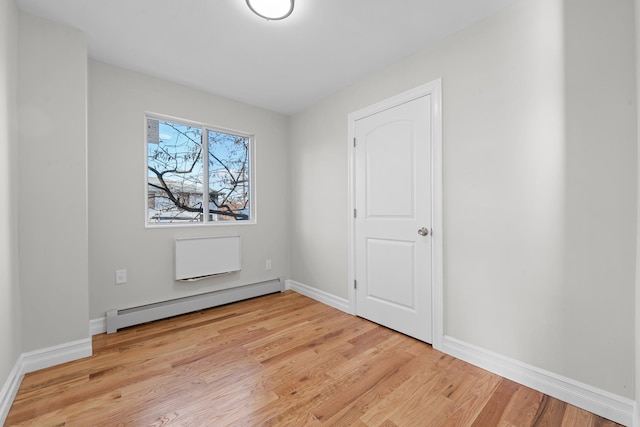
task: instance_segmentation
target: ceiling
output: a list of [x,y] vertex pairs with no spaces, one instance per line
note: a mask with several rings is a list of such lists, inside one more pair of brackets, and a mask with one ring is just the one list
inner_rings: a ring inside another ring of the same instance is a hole
[[21,10],[80,29],[87,34],[89,56],[95,59],[285,114],[298,112],[369,74],[434,43],[443,38],[492,14],[518,0],[297,0],[293,14],[284,21],[266,21],[253,14],[242,0],[16,0]]

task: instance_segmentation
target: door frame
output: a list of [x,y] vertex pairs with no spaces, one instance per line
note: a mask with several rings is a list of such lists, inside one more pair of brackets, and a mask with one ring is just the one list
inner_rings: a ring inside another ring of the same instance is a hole
[[444,293],[443,208],[442,104],[442,79],[438,79],[419,86],[359,110],[353,112],[348,115],[348,174],[349,178],[348,189],[348,249],[349,259],[348,266],[349,312],[356,316],[356,292],[354,287],[355,277],[355,220],[354,216],[355,202],[355,154],[354,145],[356,121],[424,96],[431,96],[431,151],[432,223],[431,239],[432,245],[432,311],[432,347],[440,351],[443,347],[444,327]]

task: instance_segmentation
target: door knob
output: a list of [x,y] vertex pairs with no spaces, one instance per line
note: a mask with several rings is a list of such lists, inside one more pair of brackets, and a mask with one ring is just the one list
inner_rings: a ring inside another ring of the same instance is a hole
[[425,227],[422,227],[422,228],[418,230],[418,234],[422,236],[428,236],[429,234],[429,229]]

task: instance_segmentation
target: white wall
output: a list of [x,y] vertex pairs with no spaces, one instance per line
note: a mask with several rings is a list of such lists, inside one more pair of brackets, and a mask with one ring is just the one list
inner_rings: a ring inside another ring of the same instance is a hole
[[88,267],[86,131],[87,57],[85,36],[77,30],[25,14],[19,14],[19,77],[18,81],[19,139],[20,278],[22,297],[23,351],[27,352],[88,338]]
[[21,315],[18,256],[17,177],[17,94],[16,90],[17,80],[18,13],[13,0],[2,0],[0,4],[0,192],[4,199],[0,206],[0,388],[5,383],[21,352]]
[[[525,1],[377,74],[292,117],[291,127],[292,203],[291,278],[346,299],[347,293],[347,113],[439,77],[443,77],[445,238],[445,333],[455,338],[626,397],[633,397],[633,296],[636,170],[633,115],[636,111],[629,94],[634,92],[631,63],[633,55],[632,1],[589,1],[580,12],[576,2],[556,0]],[[600,37],[607,39],[586,52],[569,42],[570,53],[565,51],[566,12],[570,14],[568,38],[580,33],[590,40]],[[601,128],[589,134],[579,133],[581,120],[592,120],[597,112]],[[582,75],[579,67],[589,53],[592,61],[606,61]],[[593,82],[588,101],[578,92],[585,80]],[[604,18],[594,34],[587,25],[602,12]],[[607,104],[590,111],[587,102],[597,104],[603,98]],[[564,88],[578,78],[580,85]],[[594,165],[599,154],[604,156],[602,163]],[[581,265],[588,274],[574,268]]]
[[[91,60],[89,70],[89,231],[90,318],[104,317],[106,309],[118,309],[205,292],[228,286],[239,286],[289,275],[289,241],[288,120],[285,116]],[[153,112],[253,134],[256,142],[257,224],[192,227],[145,228],[145,192],[146,154],[144,112]],[[242,272],[189,283],[174,282],[173,245],[176,237],[231,235],[241,235],[242,247]],[[114,284],[115,269],[128,269],[128,283],[119,287]],[[265,271],[266,259],[272,259],[272,271]]]
[[[636,239],[636,275],[635,298],[635,399],[636,403],[635,422],[634,427],[640,427],[640,230],[638,230],[638,224],[640,224],[640,171],[637,171],[637,194],[636,198],[637,202]],[[638,156],[636,159],[637,164],[640,165],[640,108],[637,107],[640,105],[640,7],[640,0],[635,0],[636,56],[636,104],[637,108],[636,125],[636,139],[638,146]]]
[[[565,35],[565,184],[564,269],[563,291],[564,359],[563,374],[629,397],[634,397],[633,377],[634,355],[634,294],[635,266],[637,144],[636,140],[634,8],[632,0],[566,0],[564,13]],[[616,367],[605,375],[598,368],[604,366]]]

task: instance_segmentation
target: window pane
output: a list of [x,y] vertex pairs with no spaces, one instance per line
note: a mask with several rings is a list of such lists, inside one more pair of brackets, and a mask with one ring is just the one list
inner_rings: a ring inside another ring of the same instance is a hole
[[151,118],[147,118],[148,192],[148,222],[157,224],[168,223],[187,223],[203,221],[203,178],[202,132],[201,128]]
[[210,220],[225,221],[250,220],[250,185],[249,166],[250,138],[216,131],[208,130],[208,145],[209,157],[208,172],[209,204]]

